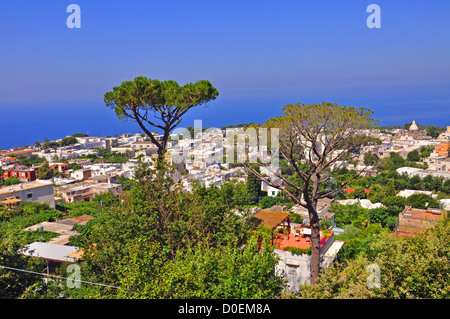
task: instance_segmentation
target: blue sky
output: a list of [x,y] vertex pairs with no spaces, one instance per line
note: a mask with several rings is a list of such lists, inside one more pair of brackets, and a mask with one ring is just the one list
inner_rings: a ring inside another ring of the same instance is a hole
[[[103,103],[103,94],[124,81],[142,75],[163,80],[172,79],[182,84],[207,78],[221,94],[209,107],[193,111],[187,119],[205,117],[208,126],[264,120],[279,114],[282,106],[289,103],[318,103],[325,101],[354,106],[364,106],[375,110],[375,116],[387,124],[403,124],[414,119],[425,124],[450,125],[450,73],[450,0],[416,1],[307,0],[285,1],[196,1],[190,0],[140,1],[60,0],[32,1],[19,0],[0,2],[0,111],[10,117],[13,110],[32,111],[36,120],[55,113],[67,115],[88,110],[113,121]],[[366,25],[367,7],[371,2],[381,6],[381,29],[369,29]],[[81,7],[81,29],[70,29],[66,27],[67,7],[72,2]],[[37,140],[44,138],[35,131]],[[119,122],[110,122],[120,127]]]

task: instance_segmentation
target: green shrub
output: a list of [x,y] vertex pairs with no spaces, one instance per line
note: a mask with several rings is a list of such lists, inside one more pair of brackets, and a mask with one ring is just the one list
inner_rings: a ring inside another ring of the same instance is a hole
[[310,255],[312,250],[312,247],[305,248],[301,248],[289,246],[287,246],[282,249],[288,251],[289,251],[294,254],[305,254]]

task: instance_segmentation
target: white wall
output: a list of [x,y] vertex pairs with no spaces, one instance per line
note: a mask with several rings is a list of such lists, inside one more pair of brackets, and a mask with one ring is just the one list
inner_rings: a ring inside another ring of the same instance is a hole
[[298,290],[300,284],[310,284],[310,272],[311,256],[306,254],[302,254],[300,255],[291,253],[291,252],[283,250],[275,249],[275,253],[280,257],[280,260],[276,266],[277,273],[281,275],[288,280],[288,286],[289,290],[294,292]]
[[53,188],[53,184],[48,183],[44,183],[40,184],[40,182],[29,182],[31,183],[35,183],[39,186],[33,188],[21,187],[23,185],[19,184],[10,186],[7,187],[12,189],[13,187],[14,191],[0,196],[0,201],[3,201],[4,199],[12,197],[20,199],[23,201],[33,201],[48,204],[51,208],[55,208],[54,195]]

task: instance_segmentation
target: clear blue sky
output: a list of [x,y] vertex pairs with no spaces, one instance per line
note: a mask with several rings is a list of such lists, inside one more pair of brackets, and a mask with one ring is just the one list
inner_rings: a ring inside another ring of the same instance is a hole
[[[220,98],[190,116],[209,118],[207,125],[259,121],[278,115],[282,106],[289,103],[318,103],[325,101],[354,106],[363,106],[376,110],[375,116],[387,124],[403,124],[414,119],[425,124],[449,125],[450,99],[450,1],[350,0],[241,1],[147,0],[120,1],[114,0],[54,0],[38,1],[19,0],[0,2],[0,110],[11,116],[11,108],[32,113],[37,118],[58,108],[58,113],[69,116],[73,111],[73,105],[88,105],[91,111],[96,107],[101,108],[102,117],[108,111],[102,102],[104,93],[124,81],[142,75],[163,80],[172,79],[181,84],[207,78],[220,92]],[[381,6],[381,29],[370,29],[366,27],[367,7],[371,2]],[[66,27],[67,7],[72,2],[81,7],[81,29],[70,29]]]

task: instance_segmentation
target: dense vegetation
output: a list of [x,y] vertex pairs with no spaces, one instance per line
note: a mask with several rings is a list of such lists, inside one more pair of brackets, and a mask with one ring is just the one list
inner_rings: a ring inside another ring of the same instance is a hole
[[[399,298],[403,299],[408,298],[444,299],[450,298],[450,220],[447,218],[442,220],[433,228],[414,237],[395,237],[386,230],[374,225],[363,230],[353,229],[348,232],[357,232],[356,237],[361,241],[369,242],[363,249],[346,244],[347,257],[346,262],[336,267],[331,267],[324,269],[318,284],[314,286],[302,286],[300,290],[295,297],[308,298]],[[374,272],[368,271],[375,267],[379,270],[379,285],[374,285]]]
[[[83,202],[58,206],[58,210],[44,210],[30,214],[20,209],[14,212],[14,216],[6,216],[12,211],[4,210],[4,225],[8,225],[4,232],[13,241],[12,224],[20,234],[22,228],[38,222],[88,213],[96,218],[83,226],[78,225],[74,228],[81,234],[70,238],[70,243],[85,250],[84,261],[80,265],[84,280],[120,287],[116,289],[83,284],[80,289],[70,289],[56,282],[44,285],[38,276],[14,294],[5,295],[5,297],[40,298],[55,298],[62,294],[72,298],[270,298],[280,294],[284,286],[283,280],[274,274],[274,266],[278,260],[269,244],[269,233],[263,229],[256,229],[249,221],[250,216],[241,197],[246,193],[246,185],[241,183],[228,183],[220,188],[195,185],[193,193],[185,194],[162,172],[155,175],[142,167],[138,174],[139,178],[120,201],[110,193],[104,193],[92,202]],[[258,235],[264,238],[263,250],[258,252]],[[15,254],[12,250],[16,263],[30,260]],[[17,286],[22,275],[18,273],[15,279]],[[23,246],[27,241],[23,240],[14,247]],[[63,266],[59,271],[62,276],[66,274]],[[29,269],[28,264],[22,264],[21,269]],[[8,275],[9,271],[3,270],[0,274]],[[33,268],[38,270],[42,263]],[[28,237],[28,241],[36,239]]]
[[[50,209],[48,205],[30,202],[23,202],[13,210],[0,207],[0,265],[32,271],[42,272],[45,267],[45,261],[35,258],[24,258],[16,252],[22,247],[35,241],[47,241],[59,234],[40,230],[31,232],[22,230],[25,228],[44,221],[51,221],[62,217],[62,213],[58,211]],[[39,283],[41,278],[37,276],[25,273],[17,272],[0,268],[0,298],[19,298],[31,287]]]

